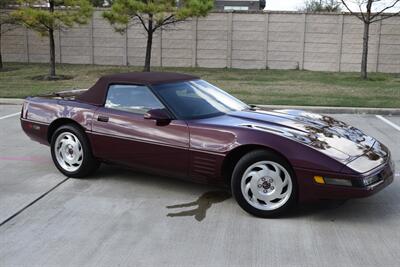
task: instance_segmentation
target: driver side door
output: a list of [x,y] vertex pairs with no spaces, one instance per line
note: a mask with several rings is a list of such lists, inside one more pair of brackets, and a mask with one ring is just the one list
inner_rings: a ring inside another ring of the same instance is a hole
[[165,108],[158,98],[154,95],[149,87],[141,85],[133,85],[115,84],[109,86],[106,102],[104,106],[96,110],[92,127],[92,143],[94,155],[106,161],[114,162],[127,165],[144,170],[172,176],[184,177],[188,177],[189,143],[189,132],[188,127],[185,121],[177,120],[172,120],[166,124],[159,124],[154,120],[145,119],[143,114],[152,109],[161,109]]

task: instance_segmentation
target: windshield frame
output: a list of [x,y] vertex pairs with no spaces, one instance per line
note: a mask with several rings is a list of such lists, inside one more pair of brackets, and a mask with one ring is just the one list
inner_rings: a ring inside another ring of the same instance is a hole
[[172,106],[166,101],[164,97],[160,94],[158,86],[178,84],[187,83],[192,83],[190,84],[199,90],[204,90],[194,83],[200,81],[205,82],[215,89],[215,90],[219,91],[223,94],[228,95],[226,96],[234,99],[234,100],[243,105],[243,109],[236,109],[231,108],[232,112],[237,111],[241,111],[251,109],[251,107],[242,101],[233,96],[224,90],[212,84],[205,80],[201,79],[194,79],[192,80],[182,81],[169,83],[165,83],[151,86],[152,91],[167,108],[173,115],[176,119],[185,120],[190,120],[203,119],[215,117],[220,116],[227,114],[227,112],[223,112],[221,111],[202,115],[192,116],[180,116]]

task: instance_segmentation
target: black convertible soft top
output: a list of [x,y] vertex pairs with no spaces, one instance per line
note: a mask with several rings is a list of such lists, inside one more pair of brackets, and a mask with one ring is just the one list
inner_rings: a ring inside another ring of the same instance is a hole
[[123,73],[108,75],[102,77],[90,88],[86,91],[80,95],[76,97],[76,101],[82,102],[98,106],[104,105],[106,98],[109,85],[121,83],[122,84],[129,84],[148,85],[148,86],[167,83],[172,83],[176,82],[194,80],[200,78],[195,76],[184,74],[165,72],[132,72],[130,73]]

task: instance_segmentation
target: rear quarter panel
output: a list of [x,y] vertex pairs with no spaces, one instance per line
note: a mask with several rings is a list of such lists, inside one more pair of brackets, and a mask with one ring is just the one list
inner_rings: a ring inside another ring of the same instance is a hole
[[32,139],[41,143],[48,145],[48,132],[52,124],[59,119],[70,119],[82,126],[85,130],[90,131],[94,112],[96,108],[94,106],[69,100],[65,100],[46,98],[40,98],[36,97],[34,98],[27,98],[24,103],[21,118],[21,125],[26,134]]

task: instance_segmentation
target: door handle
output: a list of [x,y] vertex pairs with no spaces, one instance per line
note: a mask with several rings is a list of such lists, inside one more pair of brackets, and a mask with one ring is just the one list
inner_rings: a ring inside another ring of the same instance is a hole
[[98,116],[97,120],[101,122],[108,122],[109,121],[109,117],[105,116]]

